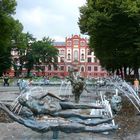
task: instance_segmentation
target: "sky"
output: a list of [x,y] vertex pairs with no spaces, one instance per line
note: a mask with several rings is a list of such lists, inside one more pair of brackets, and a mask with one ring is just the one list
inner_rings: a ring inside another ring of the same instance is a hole
[[65,41],[65,37],[71,37],[72,34],[80,34],[80,30],[77,22],[80,14],[79,11],[79,7],[84,5],[86,2],[86,0],[17,0],[16,14],[14,17],[20,21],[24,27],[23,33],[24,32],[28,32],[38,39],[42,39],[44,36],[48,37],[48,36],[56,41]]

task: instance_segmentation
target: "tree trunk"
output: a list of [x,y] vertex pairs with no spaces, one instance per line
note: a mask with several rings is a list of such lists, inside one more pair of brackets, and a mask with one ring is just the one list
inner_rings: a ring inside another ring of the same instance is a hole
[[134,70],[134,78],[140,79],[139,78],[139,76],[138,67],[135,67]]
[[124,74],[122,68],[120,68],[120,75],[123,80],[124,78]]
[[31,69],[27,69],[27,77],[30,77],[30,73]]
[[127,75],[127,67],[124,66],[124,72],[123,70],[124,74],[124,79],[126,79]]

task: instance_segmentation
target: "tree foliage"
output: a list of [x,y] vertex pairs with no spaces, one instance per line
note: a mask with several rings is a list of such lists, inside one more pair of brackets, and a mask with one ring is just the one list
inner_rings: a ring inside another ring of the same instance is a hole
[[1,49],[0,54],[0,74],[1,76],[3,72],[5,72],[9,67],[10,69],[11,63],[11,50],[13,35],[16,29],[17,24],[19,24],[19,22],[15,20],[12,16],[15,12],[16,5],[16,1],[14,0],[1,0],[0,3],[0,51]]
[[[16,4],[16,0],[0,0],[0,51],[0,75],[1,75],[9,69],[10,69],[11,65],[12,65],[15,71],[15,76],[19,76],[19,74],[22,74],[23,67],[27,69],[27,75],[28,77],[30,72],[34,67],[35,65],[39,67],[41,69],[43,64],[44,65],[49,65],[53,64],[56,65],[55,61],[56,62],[58,51],[54,46],[53,48],[53,41],[49,37],[47,38],[44,37],[42,40],[36,41],[32,34],[28,33],[23,33],[23,26],[19,21],[14,19],[12,14],[15,14]],[[13,58],[11,56],[11,52],[12,50],[16,51],[18,56],[19,57]]]
[[[17,50],[18,54],[18,58],[16,58],[11,61],[13,61],[12,65],[13,64],[15,72],[15,76],[20,76],[18,75],[23,73],[22,72],[23,68],[27,68],[28,71],[30,68],[30,71],[33,67],[33,61],[32,59],[34,58],[30,57],[31,56],[27,53],[30,52],[30,48],[31,44],[32,43],[36,40],[33,36],[33,35],[27,32],[28,33],[22,33],[22,32],[17,35],[19,36],[16,36],[13,47],[16,52]],[[16,64],[20,64],[19,66]]]
[[27,76],[29,76],[30,72],[33,68],[38,70],[45,71],[44,66],[48,65],[52,65],[52,64],[56,66],[56,61],[57,63],[56,58],[57,60],[58,51],[53,45],[53,40],[48,37],[48,38],[45,37],[41,40],[35,41],[37,40],[31,41],[31,42],[28,48],[29,49],[26,49],[25,62],[24,61],[25,65],[25,68],[27,68]]
[[87,0],[87,1],[86,5],[82,6],[80,9],[80,13],[79,26],[82,33],[87,33],[90,37],[90,46],[94,48],[95,54],[99,59],[101,63],[106,69],[114,72],[116,70],[120,70],[122,73],[122,69],[124,70],[123,73],[127,74],[126,73],[126,68],[130,68],[134,69],[134,71],[137,77],[138,77],[138,69],[140,66],[140,11],[140,1],[136,0],[113,0],[115,1],[109,0]]

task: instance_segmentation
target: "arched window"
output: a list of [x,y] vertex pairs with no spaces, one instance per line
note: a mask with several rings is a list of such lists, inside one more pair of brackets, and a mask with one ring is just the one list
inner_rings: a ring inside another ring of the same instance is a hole
[[68,60],[70,60],[70,53],[68,53]]
[[81,67],[81,72],[84,72],[84,67]]
[[60,50],[60,55],[64,55],[64,50]]
[[84,54],[82,52],[81,57],[81,59],[84,60]]
[[78,61],[78,50],[75,50],[74,53],[74,60]]

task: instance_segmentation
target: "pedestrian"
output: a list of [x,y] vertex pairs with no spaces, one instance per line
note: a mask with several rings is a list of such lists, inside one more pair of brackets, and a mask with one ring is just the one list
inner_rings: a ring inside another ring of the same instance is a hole
[[7,86],[5,85],[9,86],[9,78],[7,74],[5,76],[4,74],[3,81],[3,86]]
[[138,79],[135,79],[134,82],[134,89],[138,95],[139,87],[139,83]]
[[44,84],[47,85],[49,84],[49,76],[45,77],[44,78]]

